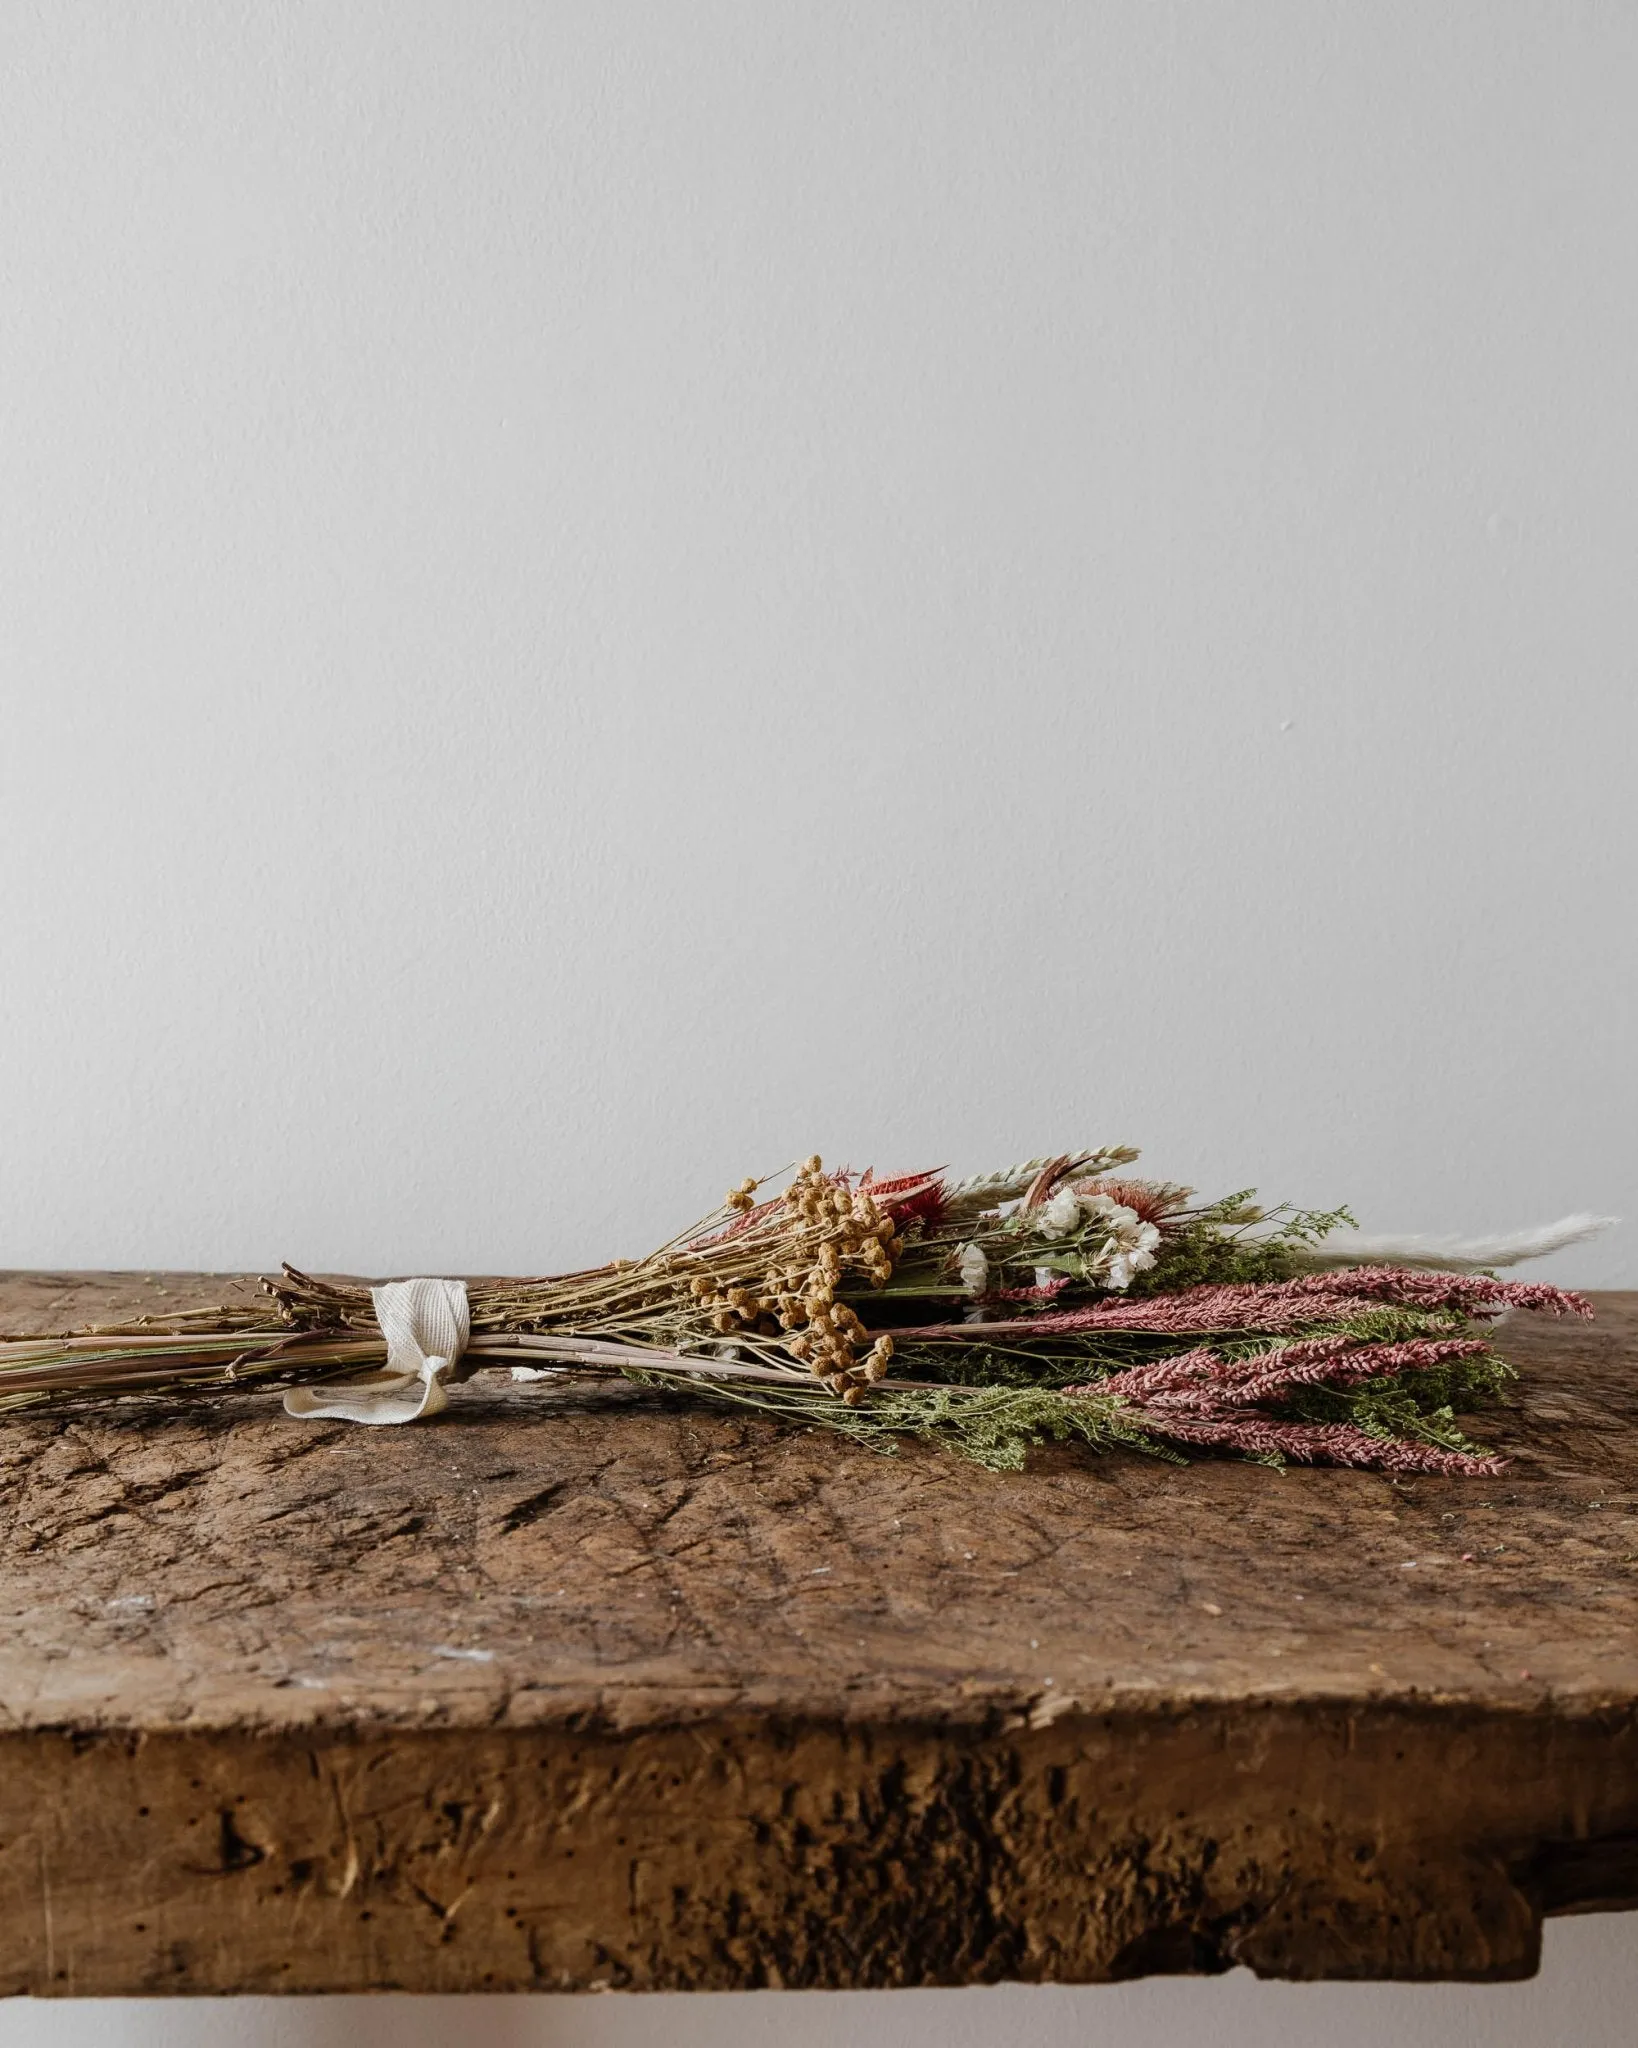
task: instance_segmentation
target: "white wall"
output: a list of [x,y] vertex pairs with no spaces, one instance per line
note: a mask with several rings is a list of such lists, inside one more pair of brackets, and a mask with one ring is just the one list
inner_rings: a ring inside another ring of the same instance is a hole
[[[646,1247],[740,1176],[814,1147],[857,1164],[976,1166],[1050,1146],[1131,1135],[1169,1175],[1355,1204],[1363,1222],[1439,1230],[1636,1206],[1633,1066],[1638,362],[1638,14],[1612,0],[1224,0],[1184,7],[1111,0],[814,0],[74,5],[0,7],[0,1263],[531,1269]],[[1638,1282],[1632,1230],[1556,1266],[1572,1282]]]

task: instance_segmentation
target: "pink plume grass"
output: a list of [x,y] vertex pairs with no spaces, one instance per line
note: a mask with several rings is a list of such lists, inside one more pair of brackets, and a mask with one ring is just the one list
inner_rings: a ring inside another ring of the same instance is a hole
[[1065,1395],[1116,1395],[1131,1403],[1133,1418],[1152,1433],[1168,1440],[1309,1462],[1323,1461],[1392,1471],[1482,1475],[1502,1471],[1505,1460],[1408,1441],[1378,1438],[1354,1425],[1288,1421],[1256,1410],[1300,1387],[1321,1384],[1339,1387],[1410,1371],[1427,1370],[1454,1359],[1483,1353],[1488,1347],[1479,1339],[1421,1339],[1398,1343],[1362,1345],[1341,1335],[1275,1347],[1247,1359],[1229,1360],[1204,1346],[1173,1358],[1130,1368],[1089,1384],[1064,1388]]
[[1404,1372],[1429,1370],[1456,1359],[1484,1354],[1490,1348],[1484,1339],[1421,1339],[1334,1349],[1337,1339],[1283,1347],[1248,1363],[1265,1365],[1263,1371],[1240,1382],[1225,1398],[1238,1405],[1276,1398],[1296,1387],[1314,1384],[1344,1386]]
[[1173,1413],[1138,1410],[1135,1417],[1156,1436],[1176,1443],[1234,1450],[1250,1456],[1274,1456],[1301,1463],[1327,1462],[1353,1467],[1448,1476],[1493,1476],[1505,1470],[1507,1461],[1492,1455],[1455,1451],[1424,1443],[1378,1438],[1350,1423],[1289,1423],[1250,1414],[1219,1420],[1186,1418]]
[[1486,1318],[1510,1307],[1590,1318],[1592,1306],[1580,1295],[1540,1283],[1505,1282],[1475,1275],[1426,1273],[1397,1267],[1357,1268],[1342,1274],[1316,1274],[1285,1282],[1201,1287],[1132,1301],[1115,1298],[1048,1315],[903,1330],[895,1334],[907,1340],[1052,1337],[1094,1332],[1181,1335],[1242,1331],[1276,1334],[1330,1321],[1348,1320],[1383,1304],[1429,1309],[1448,1308],[1470,1317]]
[[1407,1306],[1456,1308],[1471,1316],[1500,1313],[1508,1307],[1590,1319],[1594,1310],[1583,1295],[1543,1283],[1504,1281],[1477,1274],[1447,1273],[1381,1265],[1314,1274],[1276,1285],[1288,1300],[1301,1300],[1306,1294],[1325,1298],[1336,1293]]
[[1209,1348],[1200,1347],[1183,1354],[1113,1373],[1095,1382],[1066,1386],[1062,1391],[1067,1395],[1115,1394],[1135,1400],[1224,1384],[1224,1377],[1233,1367]]
[[[1040,1285],[1028,1287],[996,1290],[988,1292],[979,1297],[980,1305],[992,1303],[1021,1303],[1038,1304],[1053,1301],[1072,1284],[1070,1275],[1062,1275]],[[1006,1327],[1014,1330],[1017,1325],[1009,1323]]]
[[1457,1358],[1483,1354],[1489,1347],[1483,1339],[1419,1339],[1396,1343],[1362,1345],[1345,1336],[1329,1336],[1274,1348],[1241,1360],[1227,1360],[1206,1348],[1114,1373],[1097,1382],[1068,1388],[1064,1392],[1113,1394],[1153,1406],[1221,1415],[1222,1411],[1277,1399],[1297,1387],[1320,1384],[1344,1386],[1408,1371],[1428,1370]]

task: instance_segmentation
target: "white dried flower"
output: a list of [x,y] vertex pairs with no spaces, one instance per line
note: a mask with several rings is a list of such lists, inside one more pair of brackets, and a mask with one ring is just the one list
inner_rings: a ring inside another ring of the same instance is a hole
[[977,1297],[987,1290],[989,1274],[989,1261],[982,1247],[975,1242],[970,1242],[963,1247],[959,1258],[958,1271],[964,1289],[970,1296]]
[[1111,1253],[1105,1284],[1118,1291],[1127,1289],[1137,1273],[1151,1269],[1156,1263],[1155,1247],[1160,1241],[1160,1232],[1153,1223],[1139,1221],[1134,1211],[1127,1210],[1122,1213],[1131,1220],[1123,1222],[1107,1242],[1105,1251]]
[[1032,1219],[1036,1233],[1050,1241],[1066,1238],[1079,1229],[1082,1219],[1082,1206],[1080,1198],[1070,1189],[1065,1189],[1054,1195]]

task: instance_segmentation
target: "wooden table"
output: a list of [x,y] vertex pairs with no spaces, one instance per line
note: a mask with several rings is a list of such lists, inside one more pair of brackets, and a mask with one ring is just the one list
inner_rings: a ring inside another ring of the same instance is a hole
[[[0,1423],[6,1545],[0,1573],[0,1990],[63,1993],[790,1987],[1094,1980],[1237,1965],[1288,1977],[1514,1978],[1535,1969],[1543,1913],[1638,1903],[1638,1296],[1603,1295],[1592,1327],[1510,1325],[1503,1346],[1524,1370],[1515,1406],[1485,1430],[1517,1460],[1500,1480],[1425,1480],[1051,1452],[1024,1475],[995,1475],[919,1446],[889,1460],[684,1401],[476,1379],[436,1423],[392,1431],[290,1421],[270,1394],[161,1410],[21,1417]],[[0,1279],[0,1327],[60,1329],[94,1317],[224,1298],[221,1277],[16,1274]]]

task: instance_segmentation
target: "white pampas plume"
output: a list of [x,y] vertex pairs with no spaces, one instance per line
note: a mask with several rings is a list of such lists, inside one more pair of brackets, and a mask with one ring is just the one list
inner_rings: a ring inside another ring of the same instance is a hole
[[1353,1231],[1334,1231],[1315,1244],[1289,1247],[1298,1264],[1312,1268],[1389,1264],[1462,1272],[1507,1267],[1588,1241],[1613,1226],[1619,1218],[1576,1214],[1537,1228],[1489,1237],[1369,1236]]

